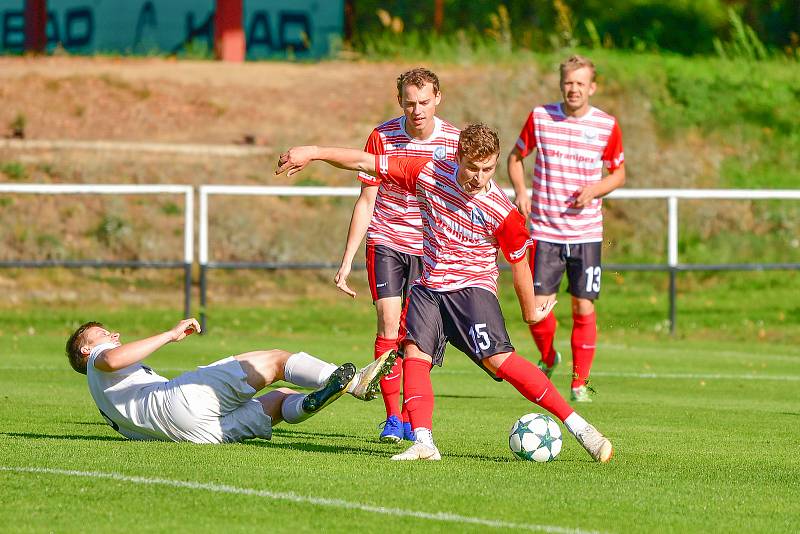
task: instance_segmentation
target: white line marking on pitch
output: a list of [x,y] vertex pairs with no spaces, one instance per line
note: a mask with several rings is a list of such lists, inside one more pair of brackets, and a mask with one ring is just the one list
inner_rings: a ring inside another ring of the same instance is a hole
[[[800,381],[800,375],[773,375],[701,373],[636,372],[593,371],[592,376],[649,379],[692,379],[715,380],[748,380],[787,381],[791,382]],[[73,371],[69,368],[41,366],[0,366],[0,371],[62,371],[72,373]],[[475,371],[469,370],[437,369],[436,374],[471,374]],[[186,372],[194,369],[184,368],[158,368],[157,371],[171,373]]]
[[765,380],[788,381],[800,381],[800,376],[754,375],[722,374],[710,373],[645,373],[623,372],[606,372],[599,371],[591,373],[594,376],[632,378],[649,379],[694,379],[713,380],[717,379],[722,380]]
[[455,523],[472,524],[495,528],[512,529],[563,534],[596,534],[598,531],[588,531],[555,526],[515,523],[499,520],[494,520],[442,512],[434,513],[370,505],[342,500],[304,496],[290,492],[277,492],[266,490],[259,490],[218,484],[124,475],[116,473],[66,470],[47,468],[0,466],[0,471],[23,473],[59,475],[112,480],[137,484],[166,486],[186,489],[252,496],[273,500],[280,500],[336,508],[356,510],[373,513]]
[[[593,371],[591,376],[600,377],[636,378],[643,379],[689,379],[718,380],[746,380],[787,381],[791,382],[800,381],[800,376],[794,375],[758,375],[703,373],[670,373],[650,372],[646,373],[628,372],[613,372]],[[475,371],[438,369],[434,371],[437,374],[454,374],[458,375],[465,374],[471,374]]]

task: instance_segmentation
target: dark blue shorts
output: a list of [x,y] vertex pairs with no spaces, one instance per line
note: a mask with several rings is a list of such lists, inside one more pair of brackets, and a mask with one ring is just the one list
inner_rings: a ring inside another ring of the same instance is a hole
[[406,298],[411,284],[420,277],[422,270],[422,257],[396,251],[387,246],[379,245],[368,245],[366,251],[367,258],[366,265],[369,284],[373,302],[384,298],[400,296]]
[[497,297],[490,291],[479,288],[468,288],[447,292],[436,292],[415,283],[411,289],[401,323],[401,344],[414,343],[423,352],[431,356],[434,364],[441,366],[443,362],[445,347],[448,342],[471,358],[474,362],[482,367],[481,361],[496,354],[513,351],[515,347],[511,344]]
[[599,298],[601,281],[601,256],[602,242],[597,242],[570,244],[563,244],[537,241],[531,264],[534,278],[534,290],[536,294],[548,295],[557,293],[561,284],[562,278],[565,270],[568,278],[568,292],[575,297],[595,300]]

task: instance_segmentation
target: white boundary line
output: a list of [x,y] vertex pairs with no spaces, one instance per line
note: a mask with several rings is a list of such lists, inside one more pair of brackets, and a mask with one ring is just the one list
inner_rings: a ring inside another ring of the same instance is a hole
[[[692,380],[696,379],[709,380],[760,380],[787,381],[791,382],[800,381],[800,376],[794,375],[758,375],[752,374],[748,375],[708,373],[660,373],[612,372],[594,371],[590,374],[594,377],[627,378],[650,379],[688,379]],[[472,373],[474,371],[462,370],[452,370],[443,369],[434,371],[437,374],[454,374],[456,375]]]
[[757,375],[753,374],[747,375],[710,373],[644,373],[622,372],[606,372],[598,371],[592,373],[592,376],[627,378],[650,379],[692,379],[715,380],[755,380],[794,381],[800,381],[800,376],[787,375],[783,376],[777,375]]
[[362,511],[364,512],[445,522],[478,525],[486,527],[566,534],[588,534],[597,532],[555,526],[528,524],[522,524],[442,512],[435,513],[377,506],[342,500],[305,496],[290,492],[279,492],[238,487],[218,484],[124,475],[116,473],[69,470],[47,468],[0,466],[0,471],[20,473],[58,475],[111,480],[136,484],[165,486],[177,488],[259,497],[265,499],[295,502],[327,507]]
[[[616,378],[661,379],[678,379],[729,380],[787,381],[791,382],[800,381],[800,375],[768,375],[746,374],[698,373],[625,372],[607,371],[593,371],[592,376]],[[0,366],[0,371],[62,371],[66,373],[73,373],[71,369],[67,367],[41,366]],[[434,373],[457,375],[474,373],[470,370],[436,369]],[[194,370],[197,368],[173,368],[159,367],[156,371],[172,373],[181,373]]]

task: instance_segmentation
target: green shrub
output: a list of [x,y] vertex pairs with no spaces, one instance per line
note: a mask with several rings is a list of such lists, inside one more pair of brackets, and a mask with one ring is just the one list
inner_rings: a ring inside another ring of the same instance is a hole
[[28,177],[26,168],[22,163],[14,161],[6,162],[0,163],[0,171],[4,174],[11,180],[24,180]]

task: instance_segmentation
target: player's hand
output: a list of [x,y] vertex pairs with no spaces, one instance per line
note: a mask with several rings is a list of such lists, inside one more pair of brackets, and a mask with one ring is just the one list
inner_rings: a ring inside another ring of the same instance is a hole
[[530,214],[531,208],[531,200],[526,191],[525,194],[516,196],[514,203],[518,210],[525,218],[527,220]]
[[574,200],[571,200],[571,206],[575,208],[581,209],[587,207],[595,198],[597,196],[594,190],[591,186],[585,186],[577,189],[573,194]]
[[168,331],[172,342],[180,341],[193,333],[202,331],[198,322],[194,317],[180,321],[175,327]]
[[287,176],[291,176],[301,170],[312,161],[317,148],[314,146],[301,146],[292,148],[280,155],[275,173],[277,175],[286,172]]
[[343,292],[353,298],[357,297],[356,296],[356,292],[350,288],[347,284],[347,279],[351,271],[351,265],[343,263],[340,267],[336,274],[334,278],[334,282],[339,290]]
[[554,299],[550,299],[541,305],[534,308],[534,312],[533,317],[528,317],[524,319],[527,324],[535,324],[545,319],[552,311],[557,302],[558,301]]

